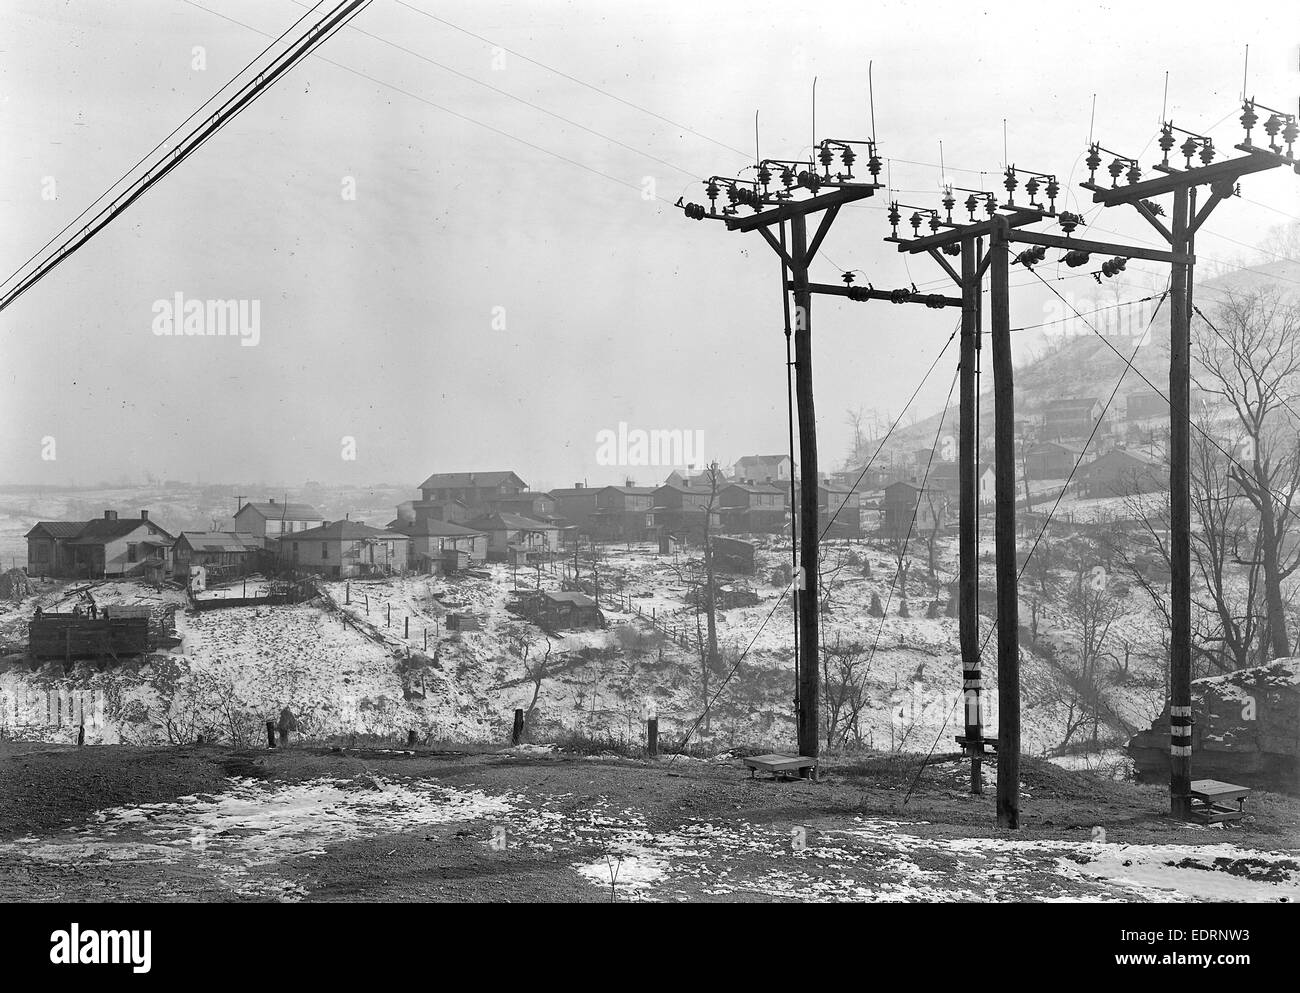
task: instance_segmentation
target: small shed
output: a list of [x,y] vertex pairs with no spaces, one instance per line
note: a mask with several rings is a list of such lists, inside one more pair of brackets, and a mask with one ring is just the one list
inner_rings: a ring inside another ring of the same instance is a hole
[[539,598],[538,608],[540,621],[550,627],[558,629],[567,628],[579,629],[605,627],[605,620],[594,600],[582,593],[575,591],[543,591]]

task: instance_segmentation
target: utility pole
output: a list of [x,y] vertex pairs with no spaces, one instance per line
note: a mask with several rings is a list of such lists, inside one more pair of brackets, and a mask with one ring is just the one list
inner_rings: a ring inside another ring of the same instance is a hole
[[982,677],[979,648],[978,613],[977,469],[976,430],[978,387],[975,370],[980,345],[981,283],[978,271],[981,244],[972,236],[966,236],[960,241],[961,260],[962,318],[960,336],[959,431],[959,557],[958,596],[959,637],[963,671],[963,699],[965,715],[965,736],[971,761],[971,793],[982,794],[983,724],[981,703]]
[[[1238,181],[1246,175],[1285,165],[1300,173],[1294,147],[1298,134],[1297,115],[1276,110],[1246,98],[1239,120],[1245,132],[1244,140],[1233,147],[1245,155],[1217,162],[1212,138],[1178,128],[1170,121],[1163,122],[1159,142],[1164,158],[1152,168],[1163,175],[1143,181],[1137,161],[1092,143],[1086,162],[1091,175],[1081,186],[1093,193],[1093,201],[1107,207],[1125,203],[1133,207],[1169,244],[1171,252],[1162,254],[1170,263],[1170,496],[1171,634],[1169,672],[1170,731],[1170,812],[1181,820],[1190,817],[1193,735],[1191,650],[1190,443],[1190,347],[1195,234],[1220,202],[1238,194]],[[1270,113],[1262,127],[1268,137],[1268,148],[1254,144],[1250,134],[1259,120],[1258,110]],[[1096,182],[1102,152],[1116,156],[1107,168],[1113,180],[1110,188]],[[1178,149],[1186,160],[1181,167],[1171,165],[1168,158],[1176,143],[1175,132],[1185,137]],[[1155,198],[1173,193],[1168,227],[1159,219],[1166,212]],[[1195,196],[1199,186],[1207,186],[1212,194],[1198,210]],[[1119,176],[1125,175],[1129,185],[1119,186]],[[1193,155],[1200,159],[1200,166],[1192,166]]]
[[[689,220],[721,219],[729,231],[758,231],[782,261],[789,278],[782,292],[793,294],[795,389],[799,434],[800,484],[798,568],[794,583],[797,599],[798,648],[796,667],[796,728],[799,755],[816,759],[819,753],[819,695],[820,673],[819,598],[818,467],[811,338],[811,296],[814,290],[808,276],[809,268],[842,205],[872,196],[879,186],[874,180],[882,166],[873,140],[824,139],[817,146],[817,161],[761,159],[753,166],[755,179],[712,176],[704,183],[709,205],[677,202]],[[866,146],[872,181],[861,182],[852,175],[859,147]],[[812,215],[821,215],[816,231],[809,237],[807,218]],[[728,202],[719,209],[717,201],[724,192]],[[785,242],[784,225],[789,222],[790,242]],[[800,775],[812,775],[812,769],[802,769]],[[742,217],[742,207],[754,212]]]
[[997,826],[1014,829],[1019,827],[1020,706],[1020,668],[1018,634],[1018,597],[1015,510],[1016,490],[1014,436],[1014,405],[1009,308],[1009,229],[1005,217],[995,217],[990,242],[990,310],[995,409],[995,564],[997,579],[998,686],[999,715],[998,744]]

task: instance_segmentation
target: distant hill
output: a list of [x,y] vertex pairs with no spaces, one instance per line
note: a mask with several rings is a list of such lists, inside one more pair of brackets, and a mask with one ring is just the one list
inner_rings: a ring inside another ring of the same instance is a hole
[[[1096,397],[1105,403],[1125,367],[1124,359],[1133,354],[1138,341],[1134,335],[1147,327],[1155,300],[1147,304],[1089,314],[1090,307],[1076,304],[1085,317],[1107,340],[1102,339],[1077,318],[1054,329],[1055,334],[1046,334],[1037,354],[1014,368],[1016,419],[1039,415],[1051,401],[1072,397]],[[1243,293],[1265,287],[1300,296],[1300,262],[1281,260],[1196,281],[1194,288],[1195,304],[1213,320],[1215,309],[1226,293]],[[1124,377],[1109,415],[1124,412],[1129,394],[1151,390],[1138,371],[1162,392],[1168,393],[1169,305],[1165,300],[1133,360],[1133,370]],[[939,426],[939,411],[893,432],[889,447],[905,451],[932,445]],[[982,438],[992,437],[993,414],[991,362],[986,337],[983,366],[980,427]],[[946,422],[956,434],[957,410],[955,405],[947,411]]]

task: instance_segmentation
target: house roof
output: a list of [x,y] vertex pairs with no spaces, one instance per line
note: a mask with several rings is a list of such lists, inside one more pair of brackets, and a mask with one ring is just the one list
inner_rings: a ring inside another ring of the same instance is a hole
[[322,521],[324,516],[309,504],[291,502],[281,503],[268,501],[264,502],[249,501],[243,505],[234,515],[235,519],[251,509],[266,520]]
[[645,496],[652,495],[659,487],[639,486],[625,486],[612,485],[601,488],[606,491],[612,490],[625,495],[640,495]]
[[419,489],[494,487],[511,480],[515,481],[521,488],[527,484],[513,471],[490,471],[480,472],[433,473],[420,485]]
[[1153,468],[1159,464],[1156,460],[1132,451],[1119,449],[1114,449],[1098,457],[1088,464],[1082,467],[1080,471],[1083,476],[1113,467],[1117,462],[1121,467],[1128,465],[1141,469]]
[[88,522],[82,521],[78,522],[64,521],[40,521],[23,537],[33,537],[38,531],[42,531],[50,537],[55,538],[72,538],[79,534],[86,526]]
[[128,536],[142,527],[154,527],[170,540],[172,536],[159,527],[154,522],[141,518],[107,519],[102,518],[89,521],[78,535],[70,544],[83,545],[102,544]]
[[548,491],[548,495],[554,498],[563,498],[589,495],[593,496],[599,492],[600,488],[596,487],[571,487],[569,488],[559,488]]
[[555,530],[555,525],[519,515],[507,513],[497,513],[477,518],[467,523],[472,526],[488,530],[517,530],[534,531]]
[[177,540],[178,544],[183,542],[196,552],[240,552],[256,550],[262,547],[262,540],[251,533],[235,532],[217,532],[183,531]]
[[540,498],[545,498],[554,499],[549,492],[524,490],[498,498],[495,502],[500,503],[531,501]]
[[1096,397],[1085,397],[1083,398],[1063,398],[1051,401],[1045,405],[1045,409],[1056,412],[1075,409],[1080,410],[1089,410],[1101,401]]
[[585,607],[596,607],[595,601],[584,594],[574,591],[543,591],[542,595],[545,599],[557,603],[568,603],[574,606]]
[[409,539],[409,535],[395,531],[381,529],[344,519],[282,536],[279,540],[283,541],[316,540],[352,540],[372,538],[397,539]]
[[764,483],[751,483],[735,482],[727,485],[723,490],[733,488],[737,488],[749,493],[770,494],[782,495],[788,493],[787,489],[770,484]]
[[400,522],[390,525],[390,529],[399,531],[411,537],[466,537],[483,535],[482,531],[472,529],[453,523],[432,519],[426,519],[421,521],[405,522]]
[[783,461],[789,461],[790,457],[788,454],[779,454],[775,455],[755,455],[745,456],[737,460],[735,465],[749,465],[770,464],[779,463]]

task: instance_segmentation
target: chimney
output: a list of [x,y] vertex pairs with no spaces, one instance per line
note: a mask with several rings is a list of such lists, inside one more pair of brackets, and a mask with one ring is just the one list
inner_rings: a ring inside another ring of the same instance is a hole
[[579,489],[579,490],[584,488],[584,484],[581,482],[575,482],[574,489]]
[[276,504],[276,499],[272,497],[268,499],[268,503],[272,504],[272,505]]
[[149,521],[149,511],[144,509],[140,510],[140,517],[142,521]]
[[625,479],[625,488],[631,488],[635,486],[635,481],[630,477]]
[[114,510],[104,510],[104,519],[109,520],[114,520],[114,521],[118,519],[118,512]]

